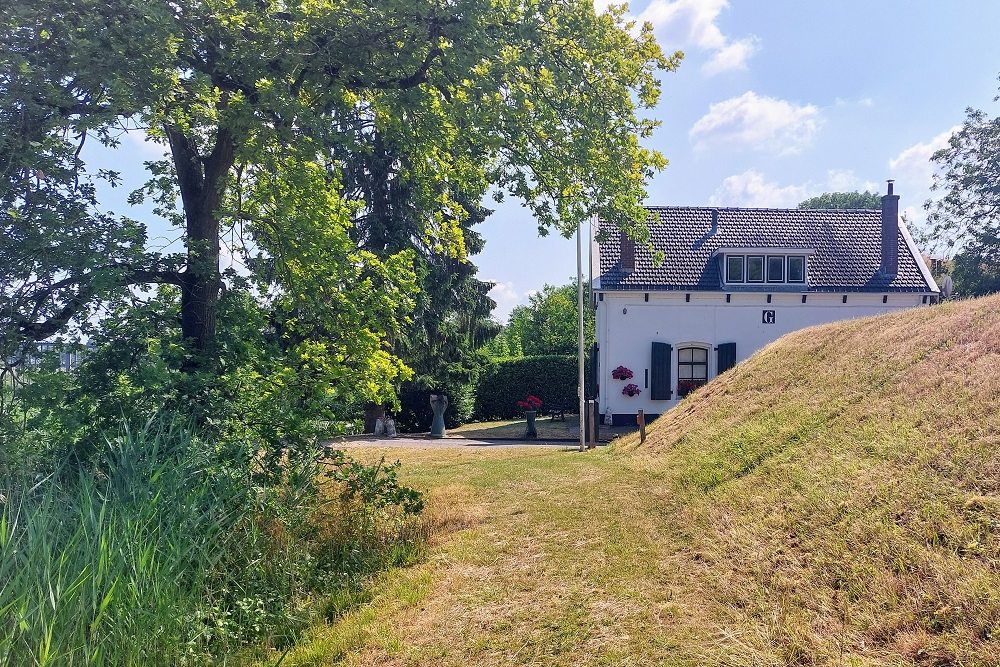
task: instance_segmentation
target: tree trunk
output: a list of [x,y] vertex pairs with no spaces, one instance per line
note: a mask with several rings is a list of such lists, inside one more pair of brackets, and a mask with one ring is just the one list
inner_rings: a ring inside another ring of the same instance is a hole
[[221,283],[220,266],[219,211],[227,183],[228,173],[235,160],[235,142],[231,132],[219,127],[211,153],[206,158],[199,155],[197,145],[178,128],[169,126],[166,130],[177,175],[186,221],[187,261],[182,283],[181,312],[181,328],[184,339],[189,342],[194,352],[184,366],[184,371],[194,371],[211,365],[214,360],[212,350],[216,335],[216,315]]
[[365,411],[363,431],[365,433],[374,433],[376,421],[385,417],[385,409],[384,405],[373,403],[365,403]]
[[216,334],[216,313],[221,281],[219,270],[220,251],[219,242],[219,222],[214,213],[207,213],[194,220],[189,219],[187,225],[187,236],[188,254],[184,281],[181,297],[181,327],[183,337],[191,342],[194,349],[200,356],[209,351]]

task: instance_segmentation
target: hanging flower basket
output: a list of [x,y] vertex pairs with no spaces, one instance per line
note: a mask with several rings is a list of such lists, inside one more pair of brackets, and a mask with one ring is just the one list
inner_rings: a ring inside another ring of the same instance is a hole
[[631,379],[634,375],[632,371],[628,367],[620,366],[612,370],[611,374],[612,378],[619,380],[626,380]]
[[632,397],[639,395],[641,392],[640,388],[634,383],[630,383],[623,388],[622,393],[624,395]]

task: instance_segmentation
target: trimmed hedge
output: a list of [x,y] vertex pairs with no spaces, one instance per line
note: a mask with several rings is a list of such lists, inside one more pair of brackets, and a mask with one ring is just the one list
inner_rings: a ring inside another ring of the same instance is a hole
[[578,398],[577,356],[547,355],[496,360],[485,367],[481,373],[476,393],[475,419],[482,420],[512,419],[523,415],[523,410],[516,405],[517,401],[523,399],[530,393],[543,400],[543,411],[557,404],[572,412],[577,412]]

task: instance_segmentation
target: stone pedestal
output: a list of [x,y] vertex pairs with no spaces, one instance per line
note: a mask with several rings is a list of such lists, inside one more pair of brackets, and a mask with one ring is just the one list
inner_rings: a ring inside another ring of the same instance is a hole
[[445,436],[445,430],[444,413],[449,403],[447,395],[442,394],[430,394],[430,404],[434,415],[430,435],[432,437],[440,438]]
[[526,432],[524,437],[527,439],[532,439],[537,438],[537,432],[535,423],[536,411],[526,411],[525,415],[527,422]]

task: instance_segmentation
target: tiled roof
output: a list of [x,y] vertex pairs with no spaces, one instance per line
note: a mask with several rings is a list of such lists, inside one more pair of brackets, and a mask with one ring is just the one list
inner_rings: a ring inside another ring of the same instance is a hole
[[[650,248],[636,242],[634,271],[625,274],[619,267],[620,233],[614,228],[602,227],[607,239],[600,243],[600,290],[719,290],[721,286],[720,262],[712,256],[719,248],[798,248],[815,250],[807,261],[809,291],[937,291],[918,265],[907,233],[899,232],[898,272],[892,279],[880,273],[881,212],[877,210],[752,209],[696,207],[649,207],[652,246],[666,256],[662,264],[655,266]],[[773,292],[774,285],[764,288]],[[713,225],[713,212],[718,219]]]

